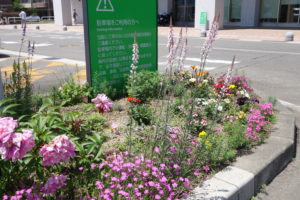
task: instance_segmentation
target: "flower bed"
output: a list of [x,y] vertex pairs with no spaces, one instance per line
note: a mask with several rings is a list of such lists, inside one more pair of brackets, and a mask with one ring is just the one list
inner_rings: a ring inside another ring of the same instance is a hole
[[[182,43],[181,35],[175,43],[170,29],[168,66],[164,75],[154,72],[138,71],[138,46],[135,41],[133,48],[133,63],[126,88],[128,97],[114,102],[108,97],[114,98],[114,90],[97,85],[92,89],[69,81],[58,90],[53,90],[49,100],[44,100],[37,112],[26,118],[20,118],[19,122],[10,117],[0,117],[0,153],[2,157],[0,161],[0,196],[4,199],[117,199],[162,199],[171,200],[186,197],[194,186],[202,182],[210,175],[230,163],[239,153],[263,142],[268,135],[274,118],[273,104],[263,103],[255,93],[244,76],[232,76],[233,65],[229,67],[226,74],[216,79],[204,71],[205,60],[217,30],[217,25],[214,21],[212,29],[201,53],[201,62],[199,66],[193,66],[188,70],[182,70],[187,44],[187,39]],[[9,110],[16,105],[2,108],[2,115],[11,116]],[[86,103],[87,97],[92,97],[92,104]],[[180,52],[179,60],[175,55]],[[178,69],[172,68],[178,63]]]

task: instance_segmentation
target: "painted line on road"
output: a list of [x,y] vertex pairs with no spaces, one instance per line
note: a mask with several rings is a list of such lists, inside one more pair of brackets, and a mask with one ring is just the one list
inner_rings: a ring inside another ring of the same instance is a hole
[[[206,62],[207,63],[223,64],[232,64],[232,61],[222,60],[215,60],[207,59]],[[199,62],[202,60],[198,58],[193,58],[187,57],[186,60],[191,61]],[[235,61],[235,64],[241,63],[239,61]]]
[[35,47],[41,47],[52,46],[53,44],[46,43],[42,43],[40,44],[35,44]]
[[258,40],[244,39],[239,39],[239,41],[248,42],[262,42],[262,40]]
[[19,42],[11,41],[2,41],[3,44],[17,44]]
[[300,112],[300,106],[294,104],[280,99],[278,99],[279,102],[285,106],[289,108],[299,110]]
[[215,50],[230,51],[248,52],[261,53],[279,54],[297,55],[300,55],[300,53],[294,52],[285,52],[275,51],[259,50],[243,49],[227,48],[212,48]]
[[[42,59],[50,61],[59,62],[71,65],[84,66],[86,66],[86,62],[84,61],[80,61],[71,59],[63,58],[56,58],[49,56],[35,54],[33,57],[35,59]],[[0,50],[0,54],[16,55],[17,57],[19,54],[20,53],[16,51],[6,50]],[[28,53],[21,52],[20,55],[20,56],[27,57],[28,55]]]

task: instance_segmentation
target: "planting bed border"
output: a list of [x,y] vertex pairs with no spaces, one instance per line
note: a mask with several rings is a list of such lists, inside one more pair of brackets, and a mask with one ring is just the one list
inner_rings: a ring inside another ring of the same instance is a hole
[[269,138],[265,142],[265,143],[251,150],[251,153],[237,158],[235,162],[230,166],[227,167],[199,186],[195,188],[187,199],[190,200],[248,200],[256,194],[258,193],[262,185],[270,183],[292,160],[296,154],[297,129],[295,123],[295,117],[289,110],[278,103],[277,109],[281,112],[276,116],[278,116],[276,125]]

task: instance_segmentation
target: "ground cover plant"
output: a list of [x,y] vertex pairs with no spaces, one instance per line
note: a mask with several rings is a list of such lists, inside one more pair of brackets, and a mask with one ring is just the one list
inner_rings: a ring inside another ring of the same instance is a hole
[[[175,42],[172,27],[170,28],[168,65],[164,75],[158,73],[139,70],[138,66],[139,60],[137,38],[134,39],[131,71],[128,77],[127,89],[128,97],[112,102],[112,96],[103,93],[93,94],[97,91],[104,91],[102,86],[96,89],[78,85],[74,82],[69,82],[53,93],[48,100],[44,100],[42,106],[26,120],[13,118],[10,109],[17,105],[7,106],[7,100],[1,104],[0,133],[0,196],[4,199],[101,199],[109,200],[130,199],[153,199],[172,200],[187,197],[193,186],[204,181],[208,176],[231,162],[241,149],[248,149],[263,142],[267,137],[275,120],[273,105],[260,99],[254,92],[245,76],[234,75],[234,60],[224,75],[213,77],[205,70],[205,62],[218,28],[218,19],[213,23],[209,36],[200,53],[201,63],[186,70],[182,69],[187,49],[187,38],[182,36],[182,30]],[[87,96],[92,96],[91,103],[84,102]]]

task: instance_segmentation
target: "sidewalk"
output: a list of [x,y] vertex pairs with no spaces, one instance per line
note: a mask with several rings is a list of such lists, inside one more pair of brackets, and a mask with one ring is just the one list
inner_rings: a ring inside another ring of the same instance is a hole
[[[285,32],[294,32],[294,42],[300,42],[300,30],[294,29],[267,29],[257,28],[255,29],[228,29],[220,30],[217,37],[220,38],[227,39],[250,40],[258,40],[281,41],[285,41]],[[31,30],[35,30],[37,25],[40,25],[40,30],[55,31],[63,31],[63,26],[59,26],[52,23],[47,24],[27,24],[27,28]],[[195,37],[199,37],[201,32],[197,29],[190,27],[188,29],[188,36]],[[83,32],[83,25],[77,25],[75,26],[67,26],[68,31]],[[162,36],[168,36],[169,27],[158,27],[158,34]],[[15,25],[0,25],[0,29],[13,29]],[[176,35],[180,31],[180,27],[174,27],[174,31]],[[20,29],[20,25],[17,25],[19,29]]]

